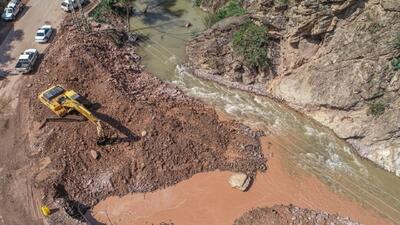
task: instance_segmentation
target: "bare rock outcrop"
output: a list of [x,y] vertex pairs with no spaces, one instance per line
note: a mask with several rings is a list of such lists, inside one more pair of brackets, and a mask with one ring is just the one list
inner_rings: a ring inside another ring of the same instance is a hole
[[[187,48],[190,62],[195,74],[206,73],[220,77],[242,86],[262,87],[264,94],[283,100],[296,109],[303,112],[330,128],[340,137],[352,144],[361,156],[368,158],[387,170],[395,173],[400,177],[400,127],[398,123],[400,116],[399,80],[400,72],[392,64],[393,59],[398,58],[400,54],[399,50],[394,47],[393,42],[399,34],[400,22],[399,1],[391,0],[312,0],[295,2],[263,0],[244,3],[250,18],[257,23],[266,27],[270,35],[268,48],[269,58],[272,62],[267,73],[237,66],[241,59],[234,52],[230,44],[233,31],[237,29],[234,23],[227,23],[235,19],[220,22],[204,33],[190,42]],[[377,103],[382,106],[380,114],[374,116],[371,110]],[[211,64],[206,61],[214,57],[218,70],[213,70]],[[218,53],[216,57],[209,52],[213,49]]]

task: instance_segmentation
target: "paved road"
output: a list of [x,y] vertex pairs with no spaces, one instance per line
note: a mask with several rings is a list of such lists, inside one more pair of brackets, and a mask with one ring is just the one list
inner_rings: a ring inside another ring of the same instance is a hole
[[29,165],[28,155],[30,150],[27,144],[28,134],[22,130],[21,114],[30,112],[19,112],[18,106],[20,90],[25,87],[24,80],[29,76],[34,79],[35,74],[27,75],[23,75],[15,74],[13,68],[21,52],[28,48],[36,48],[42,54],[49,44],[38,44],[34,42],[34,38],[37,28],[45,24],[51,24],[55,29],[59,27],[65,13],[60,8],[60,0],[31,0],[27,3],[26,8],[0,46],[0,74],[8,74],[5,79],[0,80],[0,203],[0,225],[32,225],[43,224],[43,221],[38,210],[40,200],[38,195],[32,191],[31,177],[27,176]]

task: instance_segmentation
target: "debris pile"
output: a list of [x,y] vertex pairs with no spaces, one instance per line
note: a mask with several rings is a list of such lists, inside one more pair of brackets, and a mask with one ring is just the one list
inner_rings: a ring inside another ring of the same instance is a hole
[[53,85],[60,84],[65,88],[75,90],[93,103],[92,111],[107,125],[107,131],[117,140],[112,144],[102,147],[96,145],[96,128],[89,122],[48,123],[42,130],[35,129],[31,131],[37,140],[32,147],[39,152],[37,158],[50,157],[51,161],[37,185],[43,189],[48,202],[58,197],[67,197],[88,206],[92,206],[102,199],[112,195],[124,195],[131,192],[147,192],[175,184],[197,173],[219,169],[245,173],[254,177],[256,170],[266,170],[265,159],[261,150],[259,138],[263,133],[254,131],[234,121],[220,121],[214,109],[206,106],[198,100],[185,96],[183,92],[175,87],[161,82],[158,78],[145,72],[140,64],[140,58],[135,52],[136,46],[126,43],[127,36],[116,30],[99,31],[88,34],[82,33],[67,26],[63,26],[58,37],[46,53],[37,74],[32,80],[32,84],[23,91],[25,102],[33,113],[33,123],[38,123],[53,113],[37,100],[37,95]]
[[281,205],[277,205],[270,208],[267,207],[254,209],[242,215],[239,219],[235,220],[234,225],[273,225],[277,224],[282,225],[295,225],[299,224],[322,225],[329,225],[333,224],[338,225],[360,225],[359,223],[353,222],[349,218],[344,218],[336,214],[329,214],[324,212],[320,212],[308,209],[304,209],[291,205],[287,206]]

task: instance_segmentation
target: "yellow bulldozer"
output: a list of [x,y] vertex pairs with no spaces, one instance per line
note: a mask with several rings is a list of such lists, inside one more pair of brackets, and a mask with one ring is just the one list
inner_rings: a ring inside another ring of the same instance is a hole
[[[50,88],[39,94],[38,99],[52,111],[58,116],[54,117],[49,117],[41,124],[40,128],[44,127],[47,122],[52,121],[81,121],[86,119],[90,121],[95,125],[97,129],[97,133],[98,137],[97,144],[102,145],[106,144],[107,140],[106,136],[105,136],[101,122],[93,113],[86,108],[85,104],[87,101],[81,96],[73,90],[65,90],[61,85],[57,85]],[[73,112],[78,112],[81,116],[72,115]]]

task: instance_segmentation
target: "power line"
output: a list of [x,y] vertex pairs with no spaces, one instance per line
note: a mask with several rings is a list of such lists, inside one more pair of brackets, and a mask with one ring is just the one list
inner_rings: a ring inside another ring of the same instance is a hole
[[[354,184],[357,188],[368,194],[385,205],[398,213],[400,212],[396,209],[395,209],[382,200],[376,196],[374,192],[367,191],[366,189]],[[362,180],[366,182],[369,186],[379,190],[380,188],[372,184],[368,180],[361,176],[357,175],[357,178]],[[389,193],[383,190],[382,190],[378,193],[384,194],[391,197],[395,201],[399,202],[400,201],[396,197]],[[169,50],[162,46],[157,42],[152,39],[148,38],[154,43],[160,47],[161,47],[167,52],[171,54],[172,54]],[[296,146],[296,144],[292,144],[294,147],[295,145],[298,150],[301,150],[297,152],[305,153],[309,153],[305,151]],[[344,185],[331,177],[327,177],[335,182],[335,183],[339,184],[344,187]],[[167,64],[163,61],[164,66],[170,71],[173,69],[169,68],[168,69],[168,64]],[[315,170],[320,170],[314,166],[309,165],[311,168]],[[149,51],[152,55],[158,58],[162,58],[159,56],[154,54]],[[340,176],[343,178],[347,180],[351,178]],[[354,183],[350,180],[350,184],[351,182],[352,184]],[[324,177],[321,173],[320,176]],[[305,140],[297,139],[303,141]],[[170,62],[167,63],[171,64]],[[149,43],[149,41],[146,42]],[[166,55],[165,53],[164,56]]]

